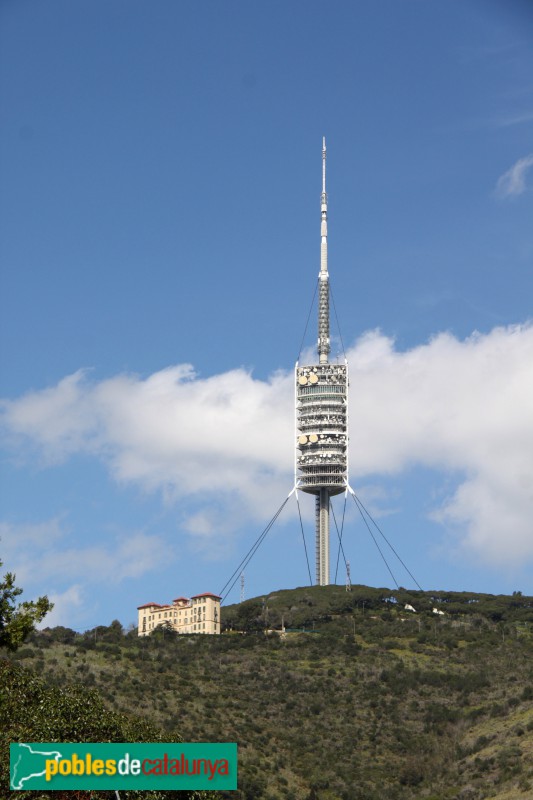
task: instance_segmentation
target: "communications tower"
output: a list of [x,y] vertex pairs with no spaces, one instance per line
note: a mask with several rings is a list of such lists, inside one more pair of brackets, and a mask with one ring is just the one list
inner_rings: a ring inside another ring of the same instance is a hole
[[331,364],[329,360],[330,348],[329,277],[328,270],[327,235],[326,154],[326,144],[324,137],[322,152],[321,235],[321,249],[319,281],[318,328],[318,363],[302,366],[297,363],[295,368],[296,400],[296,427],[295,488],[316,496],[316,584],[328,586],[330,581],[329,558],[329,528],[330,498],[348,489],[348,379],[347,362]]

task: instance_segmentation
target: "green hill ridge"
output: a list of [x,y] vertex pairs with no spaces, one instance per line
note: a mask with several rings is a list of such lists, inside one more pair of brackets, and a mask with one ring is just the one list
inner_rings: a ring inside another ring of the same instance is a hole
[[180,636],[161,630],[148,637],[138,637],[135,630],[125,635],[118,621],[82,634],[61,627],[34,634],[27,644],[10,658],[38,672],[49,687],[79,683],[98,692],[111,712],[141,717],[165,736],[180,735],[184,741],[237,741],[239,745],[239,791],[227,795],[238,800],[405,800],[418,797],[427,800],[517,800],[533,794],[533,598],[516,593],[511,596],[452,592],[428,592],[352,587],[328,586],[278,591],[222,609],[222,636]]

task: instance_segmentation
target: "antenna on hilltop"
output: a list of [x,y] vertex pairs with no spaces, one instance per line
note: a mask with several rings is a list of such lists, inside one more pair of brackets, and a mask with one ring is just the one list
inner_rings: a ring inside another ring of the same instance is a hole
[[[322,149],[322,177],[320,201],[320,265],[317,284],[295,367],[295,432],[294,485],[291,491],[232,574],[220,593],[224,600],[240,578],[241,593],[240,602],[244,602],[244,570],[260,546],[293,493],[297,499],[306,559],[307,553],[297,491],[313,495],[315,500],[315,537],[316,585],[324,586],[330,585],[330,514],[335,518],[331,502],[332,497],[344,494],[345,500],[351,494],[366,527],[397,586],[396,580],[372,530],[371,524],[384,540],[415,583],[421,588],[396,551],[356,495],[349,483],[348,420],[349,380],[345,349],[341,339],[344,360],[337,356],[330,360],[331,345],[330,334],[330,290],[328,266],[328,198],[326,190],[326,140],[323,136]],[[318,336],[316,357],[310,356],[307,365],[299,362],[311,312],[318,293]],[[350,563],[346,561],[346,592],[351,591]],[[335,302],[331,293],[331,306],[336,318]],[[344,558],[341,527],[339,546]],[[267,621],[265,608],[265,627]]]
[[326,142],[324,136],[322,148],[322,189],[320,203],[321,220],[320,233],[320,269],[318,279],[318,362],[303,366],[296,364],[296,431],[295,482],[296,488],[315,496],[315,525],[316,583],[323,586],[330,584],[329,552],[330,546],[330,500],[332,496],[346,492],[348,487],[348,422],[347,415],[348,393],[348,374],[346,360],[343,364],[329,363],[330,345],[330,292],[328,266],[328,202],[326,190]]

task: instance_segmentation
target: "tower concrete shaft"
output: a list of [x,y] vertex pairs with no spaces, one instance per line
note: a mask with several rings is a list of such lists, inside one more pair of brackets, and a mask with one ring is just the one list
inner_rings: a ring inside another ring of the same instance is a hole
[[321,488],[316,498],[316,583],[319,585],[329,585],[329,524],[330,496],[327,488]]
[[323,139],[322,158],[321,230],[321,251],[319,281],[318,340],[318,364],[303,366],[296,365],[296,453],[295,460],[296,488],[316,496],[316,580],[319,585],[329,585],[329,523],[330,497],[346,490],[348,473],[347,452],[348,439],[347,428],[348,379],[347,364],[329,364],[330,341],[329,285],[327,237],[326,146]]

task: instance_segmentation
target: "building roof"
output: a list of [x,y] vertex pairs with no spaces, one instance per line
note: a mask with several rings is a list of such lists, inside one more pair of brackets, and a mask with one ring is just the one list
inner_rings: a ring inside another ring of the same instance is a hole
[[[173,607],[169,604],[161,604],[152,602],[150,603],[146,603],[137,607],[138,610],[146,608],[154,607],[162,609],[170,609]],[[190,599],[199,599],[205,597],[209,597],[220,600],[222,596],[209,592],[205,592],[194,596]],[[190,602],[189,598],[183,597],[177,597],[172,602],[173,604],[181,601]]]

